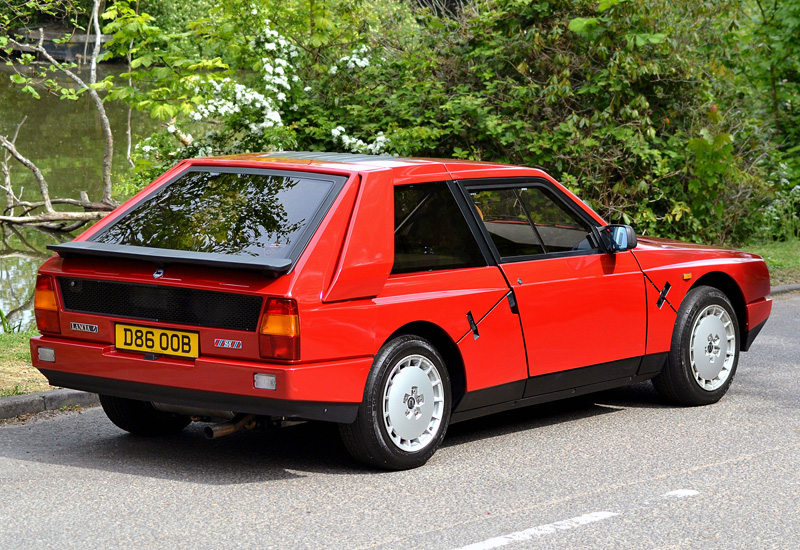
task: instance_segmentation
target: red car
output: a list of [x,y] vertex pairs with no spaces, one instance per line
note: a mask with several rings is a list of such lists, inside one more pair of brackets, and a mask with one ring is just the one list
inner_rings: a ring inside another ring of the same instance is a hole
[[345,446],[356,459],[379,468],[402,469],[423,465],[441,444],[449,424],[483,415],[648,380],[670,401],[688,405],[713,404],[725,394],[734,378],[740,351],[747,351],[771,311],[769,274],[763,259],[751,254],[637,236],[629,226],[609,224],[541,170],[496,164],[325,153],[274,153],[185,160],[72,242],[50,247],[58,253],[41,267],[36,285],[35,312],[40,336],[31,340],[33,363],[54,385],[96,392],[109,419],[125,431],[146,435],[176,433],[194,420],[217,422],[204,428],[208,436],[295,419],[338,422]]

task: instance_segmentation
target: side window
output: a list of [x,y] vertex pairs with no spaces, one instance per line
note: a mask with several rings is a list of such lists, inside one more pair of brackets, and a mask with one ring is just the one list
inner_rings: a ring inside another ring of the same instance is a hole
[[469,191],[476,209],[501,257],[505,258],[519,256],[537,255],[557,252],[591,250],[595,248],[592,243],[590,227],[548,190],[540,186],[486,189],[478,191]]
[[426,183],[395,187],[395,255],[392,273],[405,273],[482,266],[486,264],[482,254],[452,194],[445,183]]
[[476,207],[477,211],[501,257],[508,257],[538,254],[543,254],[544,250],[541,242],[530,222],[529,217],[525,210],[520,196],[516,189],[493,189],[474,192],[470,193]]
[[519,190],[522,201],[532,220],[547,252],[558,252],[578,250],[590,250],[594,248],[591,243],[589,226],[563,204],[547,189],[538,187],[523,188]]

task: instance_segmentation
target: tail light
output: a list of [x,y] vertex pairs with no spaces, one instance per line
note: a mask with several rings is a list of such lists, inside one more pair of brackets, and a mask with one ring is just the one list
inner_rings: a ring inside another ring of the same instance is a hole
[[296,301],[292,299],[269,298],[268,302],[261,320],[259,332],[259,338],[260,354],[261,358],[295,360],[300,358],[300,328],[298,310]]
[[35,290],[34,305],[35,316],[38,330],[43,333],[60,333],[60,323],[58,309],[58,303],[56,295],[54,279],[50,276],[46,275],[38,275],[37,277]]

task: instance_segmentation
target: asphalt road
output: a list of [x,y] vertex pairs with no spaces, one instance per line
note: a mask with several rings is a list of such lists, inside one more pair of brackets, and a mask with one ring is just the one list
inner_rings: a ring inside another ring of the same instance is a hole
[[647,548],[794,549],[800,547],[800,398],[800,294],[776,297],[772,317],[749,353],[743,354],[732,389],[719,404],[701,408],[666,407],[647,384],[453,425],[442,447],[426,467],[408,472],[376,473],[353,465],[330,426],[305,424],[270,433],[242,432],[209,443],[196,426],[175,437],[147,440],[127,435],[110,424],[99,409],[42,417],[22,424],[0,425],[0,548],[347,548],[455,549],[460,548]]

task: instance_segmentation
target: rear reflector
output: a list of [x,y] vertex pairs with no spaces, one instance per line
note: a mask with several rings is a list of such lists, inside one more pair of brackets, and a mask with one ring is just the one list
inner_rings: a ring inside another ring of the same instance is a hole
[[300,329],[298,309],[296,301],[292,299],[269,298],[260,325],[259,336],[260,352],[261,358],[268,358],[292,360],[300,359]]
[[39,347],[37,350],[37,356],[39,361],[46,362],[55,362],[55,350],[52,348],[43,347]]
[[38,275],[35,288],[34,307],[35,316],[38,330],[43,333],[60,333],[60,323],[58,309],[58,305],[53,278],[47,275]]
[[254,387],[259,389],[274,390],[277,388],[276,377],[275,375],[260,373],[256,373],[254,376]]

